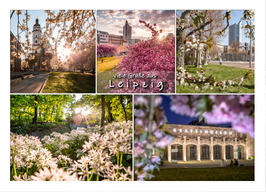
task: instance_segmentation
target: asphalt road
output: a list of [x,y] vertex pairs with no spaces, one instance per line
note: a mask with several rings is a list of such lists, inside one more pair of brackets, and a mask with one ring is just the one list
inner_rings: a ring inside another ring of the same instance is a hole
[[[232,61],[223,61],[222,64],[223,65],[237,67],[241,68],[250,69],[254,70],[255,66],[255,62],[254,62],[250,63],[253,65],[251,66],[253,67],[249,68],[249,62],[235,61],[236,62]],[[220,64],[219,61],[210,61],[210,64],[218,64],[218,65]]]
[[43,72],[45,73],[40,73],[37,75],[27,79],[23,80],[20,82],[16,83],[12,85],[11,84],[10,92],[13,93],[40,93],[42,87],[46,81],[49,75],[49,72]]

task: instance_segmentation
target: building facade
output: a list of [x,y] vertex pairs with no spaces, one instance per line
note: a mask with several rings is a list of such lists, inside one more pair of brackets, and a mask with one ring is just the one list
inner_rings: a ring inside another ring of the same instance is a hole
[[[21,69],[21,56],[16,56],[19,55],[22,50],[22,47],[20,43],[13,33],[10,30],[10,63],[11,71],[20,71]],[[11,54],[14,53],[14,55]]]
[[229,32],[228,45],[232,45],[230,44],[234,41],[241,43],[241,20],[239,23],[235,23],[235,24],[229,26]]
[[253,140],[245,134],[238,133],[231,128],[217,127],[184,125],[170,124],[166,124],[165,128],[174,138],[174,139],[165,151],[164,159],[170,162],[174,162],[179,160],[184,161],[195,160],[199,161],[203,160],[234,159],[249,159],[250,157],[254,157],[254,140]]
[[123,26],[123,39],[127,41],[128,40],[132,39],[132,28],[128,23],[126,19],[125,26]]
[[100,44],[108,44],[109,40],[109,33],[107,32],[97,30],[97,43]]
[[115,45],[119,47],[120,45],[124,46],[128,46],[128,42],[127,41],[123,39],[123,36],[115,35],[114,34],[110,34],[109,37],[109,44]]

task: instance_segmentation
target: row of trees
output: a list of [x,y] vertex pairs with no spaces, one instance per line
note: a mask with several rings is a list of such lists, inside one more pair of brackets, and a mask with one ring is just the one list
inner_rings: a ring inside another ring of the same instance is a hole
[[130,95],[83,95],[78,104],[82,107],[86,106],[90,106],[92,110],[92,111],[91,115],[96,114],[97,114],[97,118],[96,116],[94,120],[102,122],[101,123],[101,127],[102,125],[103,127],[106,120],[109,124],[110,123],[114,121],[127,121],[132,119],[132,96]]
[[[104,121],[110,123],[114,121],[126,121],[132,119],[132,95],[84,95],[78,100],[75,99],[76,95],[11,95],[11,111],[10,115],[11,117],[11,121],[21,123],[55,122],[60,122],[64,120],[68,121],[70,123],[76,123],[76,121],[82,121],[85,123],[98,123],[102,122],[102,126],[104,125]],[[76,114],[75,109],[80,108],[88,110],[90,109],[90,113],[83,114],[81,118],[78,118],[80,114]]]

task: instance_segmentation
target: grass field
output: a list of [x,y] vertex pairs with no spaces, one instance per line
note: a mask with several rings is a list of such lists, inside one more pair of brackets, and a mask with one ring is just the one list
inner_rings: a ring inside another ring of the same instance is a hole
[[[214,76],[216,81],[223,80],[232,80],[241,76],[245,74],[248,70],[246,69],[227,66],[215,65],[212,64],[208,65],[202,65],[203,70],[205,70],[206,77],[210,75]],[[224,90],[220,90],[219,88],[215,87],[214,86],[213,90],[207,89],[208,90],[203,89],[204,94],[205,93],[254,93],[254,71],[252,71],[253,75],[252,74],[252,79],[245,79],[242,84],[241,86],[236,85],[236,84],[229,86],[228,87],[228,88]],[[177,85],[176,93],[203,93],[198,88],[197,92],[194,88],[194,87],[179,85]],[[193,76],[193,74],[197,75],[197,68],[194,67],[194,65],[189,65],[185,67],[187,72],[191,73]]]
[[254,181],[254,166],[247,166],[239,167],[241,166],[237,167],[228,167],[206,168],[161,168],[159,173],[156,169],[154,172],[154,176],[156,176],[150,180],[153,181]]
[[[111,57],[107,57],[101,58],[97,58],[97,74],[99,74],[110,69],[114,68],[116,64],[118,64],[120,60],[119,61],[118,57],[114,57],[115,56]],[[102,59],[104,60],[102,64]]]
[[68,72],[51,72],[48,78],[45,86],[43,90],[42,89],[42,93],[95,93],[95,76],[91,74],[76,73]]
[[[118,64],[120,60],[114,57],[105,57],[103,58],[97,58],[97,93],[108,93],[109,91],[109,89],[105,89],[105,87],[109,85],[109,80],[112,80],[113,83],[116,79],[113,76],[114,73],[112,71],[116,64]],[[102,64],[102,59],[104,59],[104,61]]]

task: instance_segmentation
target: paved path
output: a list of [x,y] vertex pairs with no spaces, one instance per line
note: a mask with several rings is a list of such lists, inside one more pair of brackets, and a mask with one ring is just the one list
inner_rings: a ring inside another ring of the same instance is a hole
[[[163,166],[160,166],[160,168],[179,168],[177,167],[184,168],[205,168],[216,167],[220,167],[221,163],[221,160],[209,161],[211,160],[202,160],[201,162],[195,161],[191,161],[183,162],[185,161],[180,161],[177,163],[171,162],[173,163],[167,162],[165,161]],[[245,166],[254,166],[254,161],[252,160],[240,160],[238,161],[239,165],[242,164]],[[227,167],[230,163],[230,160],[228,160],[225,163]]]
[[40,93],[42,87],[46,81],[49,75],[49,72],[42,72],[44,73],[39,73],[39,74],[30,78],[23,80],[20,82],[16,83],[12,85],[11,84],[11,88],[10,92],[13,93]]
[[[249,68],[249,62],[235,61],[236,62],[232,61],[223,61],[222,64],[223,65],[237,67],[241,68],[250,69],[254,70],[255,66],[255,62],[254,62],[250,63],[253,65],[251,66],[253,67]],[[210,64],[216,64],[220,65],[219,61],[210,61]]]

